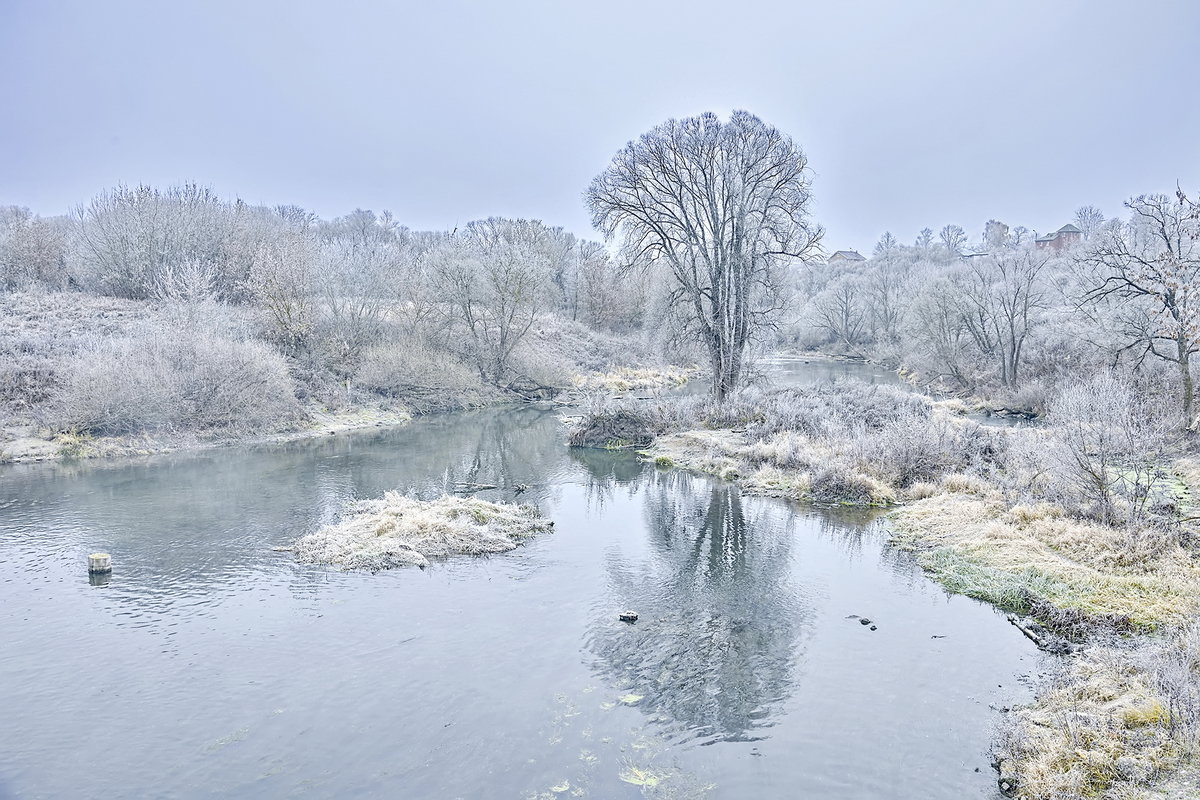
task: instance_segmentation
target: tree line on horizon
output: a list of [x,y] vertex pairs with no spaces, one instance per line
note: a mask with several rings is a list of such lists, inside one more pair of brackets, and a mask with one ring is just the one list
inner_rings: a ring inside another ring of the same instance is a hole
[[[452,374],[457,384],[531,396],[560,387],[581,361],[580,353],[545,355],[552,342],[572,341],[578,350],[596,351],[593,333],[609,339],[599,368],[623,361],[698,361],[708,367],[714,399],[721,401],[754,377],[753,356],[781,344],[867,356],[903,369],[928,388],[1042,409],[1055,385],[1087,371],[1114,370],[1158,394],[1173,393],[1185,421],[1194,418],[1190,358],[1200,346],[1194,289],[1200,262],[1197,205],[1182,193],[1134,197],[1128,218],[1108,220],[1088,205],[1076,214],[1082,242],[1060,250],[1040,249],[1027,229],[990,220],[977,244],[958,225],[924,229],[911,246],[886,233],[865,262],[822,263],[822,229],[812,218],[811,168],[794,140],[746,111],[724,120],[710,114],[662,123],[621,149],[584,193],[594,223],[607,242],[584,240],[541,221],[492,217],[449,231],[412,231],[388,214],[362,210],[328,221],[296,206],[261,207],[224,199],[196,183],[159,189],[121,186],[102,192],[64,217],[41,218],[20,207],[0,208],[0,285],[11,297],[36,289],[174,308],[206,304],[215,322],[188,318],[220,340],[254,342],[275,366],[266,373],[290,375],[312,394],[330,401],[340,389],[410,397]],[[82,334],[67,343],[9,342],[17,359],[0,384],[10,406],[65,392],[90,363],[133,361],[152,373],[171,358],[150,348]],[[49,367],[37,359],[52,349],[79,362]],[[85,429],[107,412],[102,407],[74,417]],[[575,332],[546,335],[547,325]],[[540,353],[529,336],[541,330]]]

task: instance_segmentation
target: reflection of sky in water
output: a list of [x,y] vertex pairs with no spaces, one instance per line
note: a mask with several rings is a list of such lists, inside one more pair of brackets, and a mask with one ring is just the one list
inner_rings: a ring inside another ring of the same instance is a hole
[[[399,429],[269,447],[219,450],[108,464],[19,466],[0,469],[0,696],[8,723],[0,728],[0,795],[79,796],[79,788],[121,796],[347,797],[389,795],[414,798],[527,796],[568,782],[596,797],[695,796],[709,782],[714,797],[904,797],[898,787],[920,785],[919,797],[987,797],[988,703],[1013,703],[1015,676],[1036,666],[1025,640],[983,605],[944,595],[854,515],[838,520],[831,512],[791,513],[778,502],[743,498],[729,486],[640,464],[627,454],[566,450],[556,411],[527,407],[433,418]],[[347,501],[398,487],[431,497],[460,479],[500,485],[484,498],[512,500],[515,482],[556,521],[555,531],[508,555],[370,575],[301,567],[272,549],[336,517]],[[113,552],[115,571],[107,587],[89,586],[83,558],[99,548]],[[873,634],[845,616],[870,613],[880,624]],[[620,778],[653,775],[663,782],[651,791]],[[626,606],[643,615],[632,627],[615,620]]]

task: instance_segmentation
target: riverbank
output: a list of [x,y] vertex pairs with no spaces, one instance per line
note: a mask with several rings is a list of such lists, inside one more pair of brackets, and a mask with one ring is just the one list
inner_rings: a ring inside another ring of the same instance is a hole
[[994,391],[975,390],[975,394],[965,392],[959,387],[949,386],[937,377],[931,377],[891,359],[881,360],[862,353],[826,352],[819,350],[787,350],[777,352],[763,363],[798,362],[806,365],[823,363],[868,366],[876,376],[883,374],[894,375],[897,383],[949,402],[961,404],[962,408],[974,416],[1014,422],[1025,422],[1043,418],[1046,413],[1046,398],[1043,393],[1015,393],[1001,388]]
[[545,400],[586,387],[617,390],[675,387],[686,382],[692,371],[669,366],[638,330],[614,334],[548,313],[538,316],[522,339],[503,375],[486,375],[453,337],[413,329],[388,316],[357,332],[311,324],[299,338],[281,338],[261,308],[211,300],[127,300],[76,292],[29,291],[0,294],[0,463],[138,455],[199,448],[293,440],[364,428],[400,424],[420,415],[520,401]]
[[[858,385],[742,394],[720,408],[688,399],[648,407],[604,408],[599,417],[621,420],[622,436],[631,438],[639,421],[650,444],[641,451],[660,468],[680,468],[707,473],[738,484],[746,492],[817,504],[892,507],[888,523],[892,545],[912,552],[930,577],[946,588],[1021,615],[1041,646],[1071,654],[1032,706],[1012,713],[996,749],[1003,789],[1027,800],[1097,797],[1152,797],[1173,772],[1184,781],[1195,763],[1200,710],[1200,656],[1185,633],[1200,612],[1200,558],[1192,499],[1200,489],[1194,464],[1177,447],[1138,427],[1144,414],[1131,397],[1121,406],[1106,401],[1112,387],[1086,386],[1075,416],[1032,429],[982,427],[966,417],[967,403],[936,401],[894,388]],[[612,427],[584,420],[575,429],[573,442]],[[1166,682],[1160,664],[1185,664]],[[1124,426],[1128,442],[1124,450],[1110,430]]]
[[337,411],[316,407],[308,409],[303,422],[293,429],[258,435],[204,437],[197,434],[153,435],[98,437],[61,432],[57,433],[31,426],[10,427],[0,433],[0,464],[28,463],[66,459],[96,459],[151,455],[173,452],[287,442],[323,437],[363,429],[392,427],[406,424],[414,418],[407,410],[373,406]]
[[[361,402],[338,410],[314,403],[307,404],[294,427],[276,432],[252,434],[216,434],[205,436],[197,432],[166,434],[151,433],[121,436],[95,436],[52,430],[32,424],[18,424],[0,428],[0,464],[28,463],[68,459],[89,459],[140,456],[201,449],[288,442],[333,435],[358,430],[399,426],[432,413],[445,413],[442,406],[410,408],[398,402]],[[659,391],[684,387],[697,373],[695,368],[664,366],[656,368],[633,367],[577,374],[571,382],[573,387],[560,390],[571,402],[577,402],[582,391]],[[524,401],[520,396],[497,392],[476,396],[468,406],[446,399],[449,409],[480,408]]]

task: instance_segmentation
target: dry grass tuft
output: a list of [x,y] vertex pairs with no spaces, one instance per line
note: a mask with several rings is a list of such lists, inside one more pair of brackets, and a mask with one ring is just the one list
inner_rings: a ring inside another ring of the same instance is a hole
[[574,384],[576,388],[589,391],[597,390],[615,392],[677,388],[686,384],[695,370],[669,366],[656,368],[634,367],[623,367],[610,371],[580,374],[575,377]]
[[400,566],[426,566],[431,558],[503,552],[516,548],[522,541],[550,529],[554,523],[542,517],[532,506],[499,504],[478,499],[446,496],[430,501],[420,501],[395,492],[388,492],[380,499],[360,501],[343,520],[299,539],[292,548],[301,562],[327,564],[344,569],[366,569],[374,571]]

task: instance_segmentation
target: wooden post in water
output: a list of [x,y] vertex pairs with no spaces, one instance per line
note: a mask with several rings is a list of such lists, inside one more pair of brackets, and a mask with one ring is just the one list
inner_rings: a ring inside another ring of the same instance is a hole
[[88,556],[88,571],[90,575],[103,575],[112,573],[111,556],[106,553],[94,553]]

